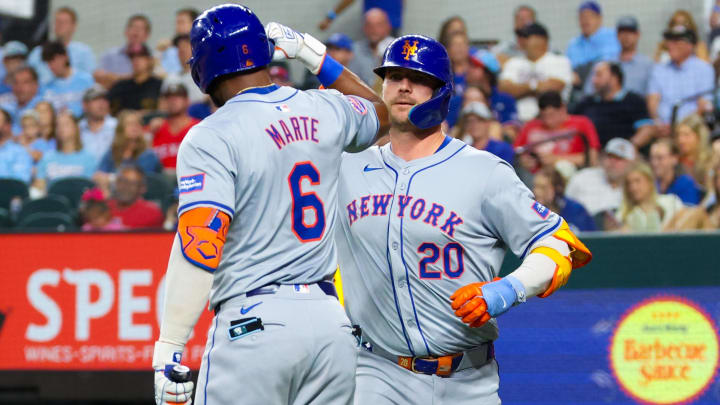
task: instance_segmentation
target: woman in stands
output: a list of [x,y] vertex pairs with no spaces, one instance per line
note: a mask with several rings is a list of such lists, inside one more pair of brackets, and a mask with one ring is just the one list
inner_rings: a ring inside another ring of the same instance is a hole
[[623,199],[617,214],[618,219],[622,225],[621,230],[633,232],[658,232],[663,230],[673,217],[677,213],[684,208],[682,201],[675,194],[658,194],[652,172],[649,166],[643,163],[639,163],[628,172],[625,178],[623,189]]
[[41,101],[36,104],[34,109],[37,114],[38,122],[40,129],[40,137],[45,140],[50,149],[56,149],[56,113],[54,108],[50,102],[46,101]]
[[37,166],[36,177],[32,185],[37,196],[45,194],[48,185],[54,181],[69,177],[78,177],[91,178],[97,166],[96,159],[89,153],[83,150],[79,132],[79,128],[76,120],[70,112],[62,112],[57,116],[56,137],[56,149],[44,154]]
[[692,114],[683,120],[678,126],[674,135],[679,152],[680,158],[680,164],[685,174],[692,176],[697,184],[705,187],[711,164],[711,156],[712,152],[709,144],[710,132],[703,119],[698,114]]

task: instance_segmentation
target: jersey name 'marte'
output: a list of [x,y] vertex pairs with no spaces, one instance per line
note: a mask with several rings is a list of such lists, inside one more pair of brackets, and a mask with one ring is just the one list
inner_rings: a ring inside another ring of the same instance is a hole
[[288,144],[299,141],[311,141],[317,143],[319,142],[316,136],[319,122],[317,119],[305,116],[294,116],[287,118],[278,120],[277,123],[273,124],[266,128],[266,132],[275,143],[279,151]]
[[[415,198],[409,195],[397,195],[397,211],[396,215],[399,217],[408,217],[413,220],[420,220],[425,223],[434,227],[440,227],[440,230],[452,238],[454,234],[455,227],[463,223],[463,219],[454,212],[445,209],[443,205],[435,203],[427,203],[423,198]],[[388,215],[388,208],[393,196],[392,194],[382,194],[380,195],[368,195],[352,201],[347,207],[347,212],[350,226],[359,219],[369,216],[384,216]]]

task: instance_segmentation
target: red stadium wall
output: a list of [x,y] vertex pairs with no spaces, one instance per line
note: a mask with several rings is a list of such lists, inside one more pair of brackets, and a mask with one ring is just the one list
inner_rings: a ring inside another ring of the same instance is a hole
[[[154,341],[158,336],[164,276],[173,233],[143,233],[130,236],[126,234],[24,234],[0,235],[2,278],[0,285],[0,311],[5,319],[0,325],[0,370],[150,370]],[[206,335],[212,315],[205,311],[186,349],[184,363],[199,369]]]

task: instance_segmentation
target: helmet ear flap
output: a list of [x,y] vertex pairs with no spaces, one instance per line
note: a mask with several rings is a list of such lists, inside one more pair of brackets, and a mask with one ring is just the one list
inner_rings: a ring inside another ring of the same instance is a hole
[[429,100],[421,104],[414,106],[410,111],[408,115],[409,121],[415,126],[421,129],[426,129],[434,127],[441,124],[449,112],[449,103],[452,93],[452,83],[446,83],[436,91],[434,96]]

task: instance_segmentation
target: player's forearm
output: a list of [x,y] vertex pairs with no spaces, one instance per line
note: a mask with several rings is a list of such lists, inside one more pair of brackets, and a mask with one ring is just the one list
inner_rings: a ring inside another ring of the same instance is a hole
[[159,341],[184,346],[188,339],[199,317],[206,306],[213,280],[213,274],[201,269],[190,263],[183,257],[179,239],[175,238],[171,252],[165,282],[165,294],[163,315],[161,324]]

